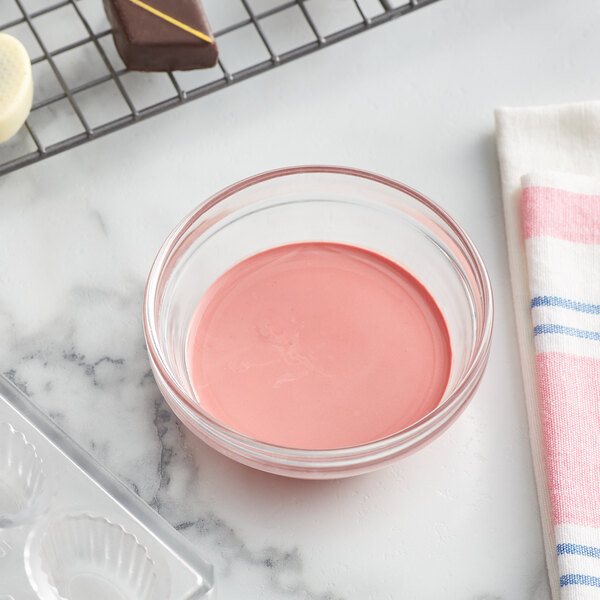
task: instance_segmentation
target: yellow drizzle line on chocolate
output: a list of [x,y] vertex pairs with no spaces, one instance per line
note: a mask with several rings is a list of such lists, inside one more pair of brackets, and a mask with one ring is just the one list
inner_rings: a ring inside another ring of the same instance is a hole
[[129,0],[134,4],[140,7],[154,15],[203,40],[213,45],[214,41],[210,37],[200,31],[193,28],[180,21],[179,21],[139,0]]

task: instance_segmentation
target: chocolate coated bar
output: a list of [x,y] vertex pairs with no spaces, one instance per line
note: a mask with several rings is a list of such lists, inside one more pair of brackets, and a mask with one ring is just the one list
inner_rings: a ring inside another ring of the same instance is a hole
[[130,70],[149,71],[187,70],[212,67],[217,63],[218,50],[204,10],[199,0],[104,0],[104,7],[112,27],[116,47],[125,64]]

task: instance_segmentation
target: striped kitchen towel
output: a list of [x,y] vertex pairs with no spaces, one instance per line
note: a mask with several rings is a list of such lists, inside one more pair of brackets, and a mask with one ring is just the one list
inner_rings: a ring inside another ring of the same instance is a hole
[[552,511],[558,566],[560,597],[567,599],[600,598],[600,179],[563,174],[541,173],[524,176],[522,198],[523,224],[529,281],[531,314],[536,356],[537,381],[542,425],[545,441],[546,466]]
[[508,254],[534,470],[536,479],[550,584],[554,600],[600,598],[600,182],[600,102],[590,102],[568,105],[525,108],[504,108],[496,111],[496,127]]

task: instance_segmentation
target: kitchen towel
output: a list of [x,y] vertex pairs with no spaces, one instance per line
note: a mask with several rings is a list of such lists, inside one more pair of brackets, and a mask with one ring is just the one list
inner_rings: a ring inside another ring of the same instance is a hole
[[599,267],[600,247],[600,180],[594,179],[600,176],[600,102],[555,107],[499,109],[496,113],[497,142],[501,173],[507,242],[532,450],[545,542],[547,562],[553,598],[574,599],[600,598],[600,511],[598,482],[600,462],[598,405],[600,401],[600,353],[600,281]]

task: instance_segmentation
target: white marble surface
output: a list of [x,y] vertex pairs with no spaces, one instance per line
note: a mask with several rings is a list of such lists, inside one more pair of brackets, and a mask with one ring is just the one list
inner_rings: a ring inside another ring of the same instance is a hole
[[[510,298],[493,130],[494,106],[568,102],[597,96],[600,6],[593,0],[566,3],[561,0],[444,0],[413,15],[189,105],[0,179],[0,367],[61,425],[184,534],[215,564],[222,600],[246,598],[327,600],[372,599],[549,599],[529,449]],[[489,368],[471,407],[445,435],[423,451],[387,469],[358,478],[321,483],[288,480],[256,472],[228,460],[198,442],[180,426],[160,396],[150,375],[141,326],[141,302],[145,278],[155,253],[165,236],[184,214],[210,194],[241,177],[278,166],[304,163],[344,164],[381,172],[421,189],[450,211],[474,238],[488,266],[497,297],[496,327]]]

